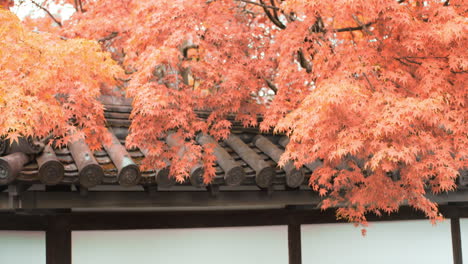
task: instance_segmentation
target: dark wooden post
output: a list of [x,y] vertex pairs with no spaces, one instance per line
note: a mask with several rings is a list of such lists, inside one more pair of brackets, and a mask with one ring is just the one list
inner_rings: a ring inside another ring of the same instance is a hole
[[452,239],[453,257],[453,263],[456,264],[461,264],[463,263],[462,254],[461,240],[460,225],[460,219],[458,218],[451,218],[451,235]]
[[58,214],[49,216],[48,215],[48,220],[46,232],[46,264],[72,264],[71,234],[71,227],[69,219],[66,215]]
[[289,264],[300,264],[302,263],[301,250],[301,226],[298,224],[289,224],[288,227],[288,240],[289,260]]

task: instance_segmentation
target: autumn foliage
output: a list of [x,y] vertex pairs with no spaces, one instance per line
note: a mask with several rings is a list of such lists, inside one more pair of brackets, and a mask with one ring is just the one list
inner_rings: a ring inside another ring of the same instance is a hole
[[[213,158],[209,148],[203,149],[194,142],[195,135],[201,131],[221,140],[229,135],[231,123],[226,116],[231,113],[246,126],[260,126],[262,130],[286,134],[291,138],[281,163],[293,160],[298,167],[321,158],[323,165],[310,176],[310,187],[324,197],[322,208],[339,207],[338,215],[352,221],[365,222],[366,213],[392,213],[404,202],[422,211],[432,219],[440,218],[436,205],[424,197],[427,190],[437,193],[454,190],[459,170],[468,167],[467,85],[468,68],[466,7],[463,1],[369,0],[365,1],[255,0],[234,0],[84,1],[69,1],[78,11],[58,28],[53,19],[28,22],[28,26],[53,31],[56,35],[27,31],[9,11],[0,11],[0,84],[1,102],[0,133],[14,137],[20,134],[45,136],[50,133],[64,137],[84,133],[92,144],[103,139],[102,105],[96,100],[97,96],[124,80],[121,90],[134,99],[131,126],[127,144],[149,150],[146,166],[162,166],[163,160],[171,160],[172,174],[182,181],[194,161],[204,159],[206,182],[214,175]],[[181,159],[160,139],[173,129],[189,140],[185,142],[189,155]],[[195,110],[210,110],[208,119],[198,119]],[[256,122],[258,113],[265,117],[260,125]]]
[[106,83],[111,85],[116,83],[114,77],[122,73],[122,69],[113,61],[108,53],[102,52],[100,47],[96,42],[83,39],[72,39],[64,40],[56,36],[44,33],[35,33],[25,29],[17,17],[9,11],[0,9],[0,73],[2,77],[0,81],[0,134],[7,135],[9,139],[14,140],[21,135],[35,135],[39,137],[45,137],[51,134],[62,138],[61,141],[66,142],[72,137],[82,137],[85,133],[90,144],[98,147],[103,139],[104,124],[103,107],[98,101],[97,97],[103,88],[102,84]]

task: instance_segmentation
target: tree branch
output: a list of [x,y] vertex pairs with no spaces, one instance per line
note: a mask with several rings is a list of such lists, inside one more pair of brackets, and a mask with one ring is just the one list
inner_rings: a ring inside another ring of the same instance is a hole
[[264,8],[276,10],[280,10],[281,9],[275,6],[267,5],[261,3],[253,2],[255,1],[243,0],[236,0],[234,1],[242,2],[255,5],[260,6]]
[[369,30],[365,24],[364,24],[353,14],[352,16],[355,21],[362,29],[364,31],[368,34],[371,35],[372,35],[374,34],[370,31]]
[[326,32],[324,23],[320,16],[317,16],[315,23],[310,27],[310,31],[314,33],[324,33]]
[[418,59],[448,59],[448,58],[446,55],[445,57],[439,56],[428,56],[426,57],[422,56],[424,57],[418,56],[420,57],[416,56],[407,56],[403,58]]
[[397,58],[393,58],[402,64],[409,67],[410,65],[402,60],[403,59]]
[[363,77],[364,76],[372,91],[375,92],[375,88],[374,87],[367,76],[366,73],[363,73]]
[[312,72],[312,66],[308,60],[306,59],[304,54],[301,48],[300,50],[299,48],[298,53],[299,61],[302,68],[306,69],[307,74]]
[[[413,63],[413,64],[422,65],[422,62],[415,61],[414,59],[422,59],[420,60],[429,59],[449,59],[446,57],[439,57],[435,56],[431,57],[420,57],[408,56],[404,56],[406,57],[393,58],[405,65],[409,66],[407,63]],[[403,60],[407,62],[406,64],[405,62],[404,64]]]
[[82,2],[81,0],[74,0],[74,7],[77,12],[79,12],[83,13],[83,9]]
[[[365,24],[360,24],[359,26],[355,27],[350,27],[335,29],[333,29],[330,31],[339,33],[340,32],[348,32],[362,30],[367,30],[367,27],[371,26],[373,23],[374,22],[370,22]],[[327,31],[324,26],[322,19],[319,17],[318,17],[316,22],[315,23],[310,29],[311,32],[316,33],[326,33]]]
[[410,59],[406,57],[403,57],[405,58],[401,58],[410,63],[411,63],[419,65],[423,65],[421,64],[423,63],[415,61]]
[[278,89],[274,83],[267,79],[263,77],[263,78],[267,84],[267,85],[270,89],[274,91],[275,95],[276,93],[277,95]]
[[374,23],[370,22],[361,26],[355,27],[349,27],[337,29],[332,30],[335,32],[348,32],[353,31],[362,30],[367,27],[371,26]]
[[82,3],[82,0],[78,0],[79,8],[80,8],[80,12],[82,12],[83,14],[84,11]]
[[30,0],[34,5],[42,10],[50,17],[51,17],[51,18],[55,23],[61,27],[62,27],[62,26],[61,22],[56,19],[50,12],[49,10],[44,7],[33,0]]
[[118,35],[118,32],[111,32],[108,36],[98,39],[98,42],[102,42],[113,39],[114,38]]
[[[279,21],[278,12],[278,10],[274,9],[273,10],[273,14],[275,18],[275,19]],[[270,0],[271,5],[275,7],[276,7],[275,2],[275,0]]]
[[[270,12],[268,8],[264,7],[263,6],[264,11],[269,19],[278,27],[281,29],[285,29],[286,27],[283,23],[274,17]],[[265,5],[263,1],[264,0],[259,0],[262,5]]]

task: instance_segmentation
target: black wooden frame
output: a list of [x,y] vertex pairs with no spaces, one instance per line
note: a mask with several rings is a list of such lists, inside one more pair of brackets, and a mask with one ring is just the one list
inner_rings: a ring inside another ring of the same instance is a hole
[[[261,226],[276,225],[284,225],[288,227],[289,264],[301,264],[301,224],[336,223],[341,221],[336,219],[335,210],[329,210],[323,211],[302,206],[303,207],[288,207],[281,209],[224,210],[190,211],[145,211],[141,212],[127,211],[106,212],[102,211],[73,211],[68,209],[60,210],[18,210],[0,211],[0,230],[15,230],[46,231],[46,264],[71,264],[71,232],[82,230],[121,230],[144,229],[216,227]],[[451,220],[452,240],[454,264],[462,264],[462,257],[459,218],[468,218],[468,207],[457,205],[440,206],[440,211]],[[387,221],[425,219],[423,214],[408,207],[402,207],[398,213],[388,216],[380,217],[369,215],[368,221]]]
[[455,218],[455,217],[450,219],[451,221],[451,230],[452,244],[453,258],[454,264],[461,264],[463,263],[462,252],[461,238],[460,225],[460,218]]

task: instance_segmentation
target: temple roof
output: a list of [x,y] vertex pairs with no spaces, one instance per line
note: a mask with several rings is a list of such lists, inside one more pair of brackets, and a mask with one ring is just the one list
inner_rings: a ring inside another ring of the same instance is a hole
[[[102,101],[105,105],[105,115],[108,127],[113,137],[112,145],[97,151],[91,151],[84,141],[78,141],[61,148],[41,145],[31,139],[21,138],[18,143],[10,144],[3,142],[2,156],[0,160],[0,185],[6,185],[15,182],[20,182],[32,184],[59,185],[75,185],[86,188],[92,188],[99,185],[113,185],[132,186],[139,185],[145,187],[155,186],[167,189],[177,185],[198,188],[204,188],[202,177],[203,172],[200,167],[192,170],[190,180],[178,184],[174,177],[169,177],[169,168],[155,170],[139,171],[139,165],[147,154],[145,150],[124,148],[130,122],[131,105],[127,98],[103,97]],[[207,135],[198,135],[197,140],[198,144],[215,144],[216,168],[216,175],[211,186],[250,186],[259,189],[274,189],[297,188],[301,186],[307,187],[307,175],[321,163],[308,164],[298,171],[291,163],[281,169],[277,165],[278,160],[289,140],[284,136],[266,134],[262,135],[256,128],[249,128],[245,129],[239,124],[234,123],[231,136],[227,139],[219,142]],[[170,145],[178,144],[170,135],[164,140]],[[203,118],[208,113],[200,111],[199,115]]]
[[[289,140],[286,136],[260,133],[257,128],[244,128],[234,120],[230,137],[223,141],[217,141],[207,135],[199,134],[196,139],[197,144],[215,144],[214,154],[216,158],[216,176],[210,185],[204,186],[202,165],[194,166],[191,170],[189,179],[181,183],[169,176],[169,167],[143,171],[138,167],[148,152],[143,149],[125,149],[125,141],[130,123],[131,102],[125,98],[103,97],[106,121],[112,136],[112,144],[92,153],[84,141],[77,141],[62,148],[47,146],[30,138],[20,138],[19,143],[9,144],[0,140],[0,192],[7,189],[10,196],[27,189],[31,186],[38,186],[43,192],[32,197],[32,207],[42,207],[36,199],[45,199],[50,202],[50,198],[57,194],[47,192],[55,187],[86,197],[89,191],[105,190],[114,191],[127,191],[128,198],[120,197],[116,200],[132,199],[138,203],[154,205],[153,201],[134,193],[130,195],[131,191],[154,193],[165,193],[159,195],[159,203],[166,206],[174,204],[174,194],[178,193],[178,206],[202,206],[207,204],[222,206],[226,203],[241,205],[246,203],[253,204],[249,199],[262,200],[262,205],[317,204],[322,200],[308,187],[308,175],[322,164],[319,159],[298,169],[290,162],[280,169],[277,163]],[[468,192],[460,189],[456,195],[432,197],[443,202],[468,202]],[[459,186],[463,189],[468,183],[468,176],[465,169],[459,180]],[[198,193],[207,191],[219,199],[214,203]],[[163,140],[171,147],[179,143],[170,135]],[[73,207],[74,203],[62,205],[53,202],[43,207]],[[75,196],[81,206],[90,206],[89,202]],[[94,195],[94,201],[107,201],[108,197]],[[55,200],[62,200],[70,198],[62,193]],[[210,113],[199,111],[199,117],[205,117]],[[238,196],[234,191],[242,191],[242,197]],[[0,196],[0,209],[3,203]]]

